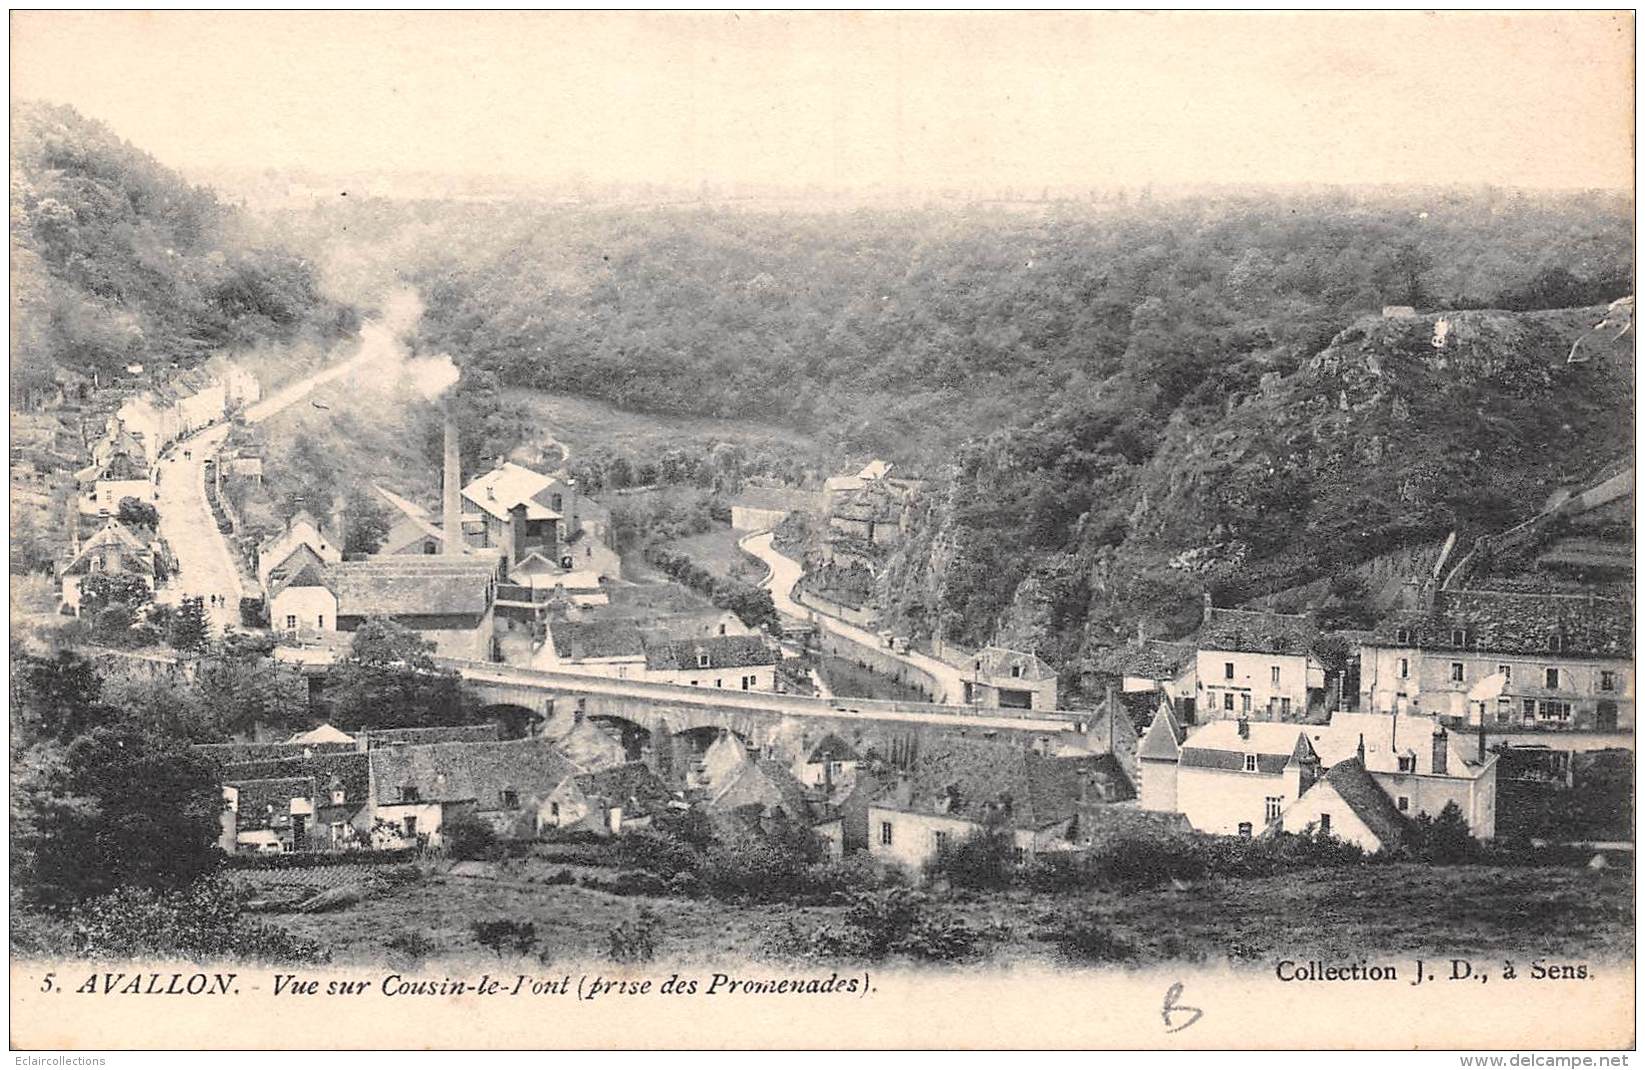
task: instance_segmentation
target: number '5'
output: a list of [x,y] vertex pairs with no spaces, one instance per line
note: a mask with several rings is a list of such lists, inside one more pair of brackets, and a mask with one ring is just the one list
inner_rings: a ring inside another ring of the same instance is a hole
[[53,983],[53,979],[55,975],[54,972],[46,974],[42,981],[40,989],[42,993],[53,991],[54,987]]

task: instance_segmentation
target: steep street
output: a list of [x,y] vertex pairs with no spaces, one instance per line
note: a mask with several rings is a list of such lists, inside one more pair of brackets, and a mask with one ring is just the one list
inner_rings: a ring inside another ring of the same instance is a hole
[[[228,423],[218,423],[174,444],[161,458],[156,504],[160,514],[160,533],[177,557],[178,575],[155,596],[159,602],[177,604],[187,595],[207,598],[207,611],[214,635],[240,624],[239,601],[246,591],[227,538],[219,532],[205,494],[205,461],[212,457],[230,432]],[[286,386],[246,409],[245,420],[257,423],[307,397],[316,387],[346,375],[373,356],[378,334],[386,335],[388,327],[370,322],[360,329],[362,343],[358,354]],[[211,605],[211,596],[219,597],[221,605]]]
[[887,656],[901,661],[934,677],[942,687],[942,693],[932,698],[935,702],[954,705],[964,704],[965,689],[960,672],[955,667],[917,651],[898,652],[885,648],[879,636],[845,621],[796,602],[792,597],[793,588],[803,574],[802,565],[773,548],[773,532],[754,533],[741,541],[740,546],[768,565],[769,572],[763,584],[771,591],[774,604],[779,613],[813,622],[832,633],[878,649]]

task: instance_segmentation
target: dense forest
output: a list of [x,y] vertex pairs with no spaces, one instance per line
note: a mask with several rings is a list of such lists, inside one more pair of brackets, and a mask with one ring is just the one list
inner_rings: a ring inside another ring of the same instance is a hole
[[320,295],[312,267],[287,250],[253,243],[241,217],[208,189],[192,185],[100,124],[64,106],[23,102],[12,110],[12,383],[14,395],[64,369],[107,377],[135,361],[151,367],[196,365],[216,353],[307,336],[321,341],[352,330],[353,311]]

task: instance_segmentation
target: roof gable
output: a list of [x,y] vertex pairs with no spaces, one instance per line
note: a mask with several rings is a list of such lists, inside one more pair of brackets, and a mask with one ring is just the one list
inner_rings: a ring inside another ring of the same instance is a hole
[[667,671],[693,671],[701,669],[734,668],[772,665],[776,664],[776,655],[759,635],[727,636],[681,639],[647,644],[644,649],[648,669]]
[[1334,791],[1386,848],[1397,847],[1409,829],[1409,824],[1386,793],[1356,757],[1333,766],[1323,779],[1315,784],[1308,794],[1326,787]]

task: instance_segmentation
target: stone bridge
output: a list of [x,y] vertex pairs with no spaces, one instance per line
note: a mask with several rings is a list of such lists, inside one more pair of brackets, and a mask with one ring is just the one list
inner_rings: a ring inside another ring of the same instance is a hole
[[552,736],[569,730],[580,716],[620,734],[633,759],[643,759],[658,767],[669,766],[689,748],[699,751],[725,730],[769,756],[792,760],[832,731],[861,750],[872,749],[895,765],[906,765],[919,751],[922,743],[946,735],[1016,739],[1054,749],[1059,737],[1085,733],[1087,713],[1026,711],[856,699],[823,699],[807,696],[693,687],[524,669],[484,662],[438,659],[440,666],[460,672],[471,692],[488,706],[519,709],[542,721],[541,731]]

